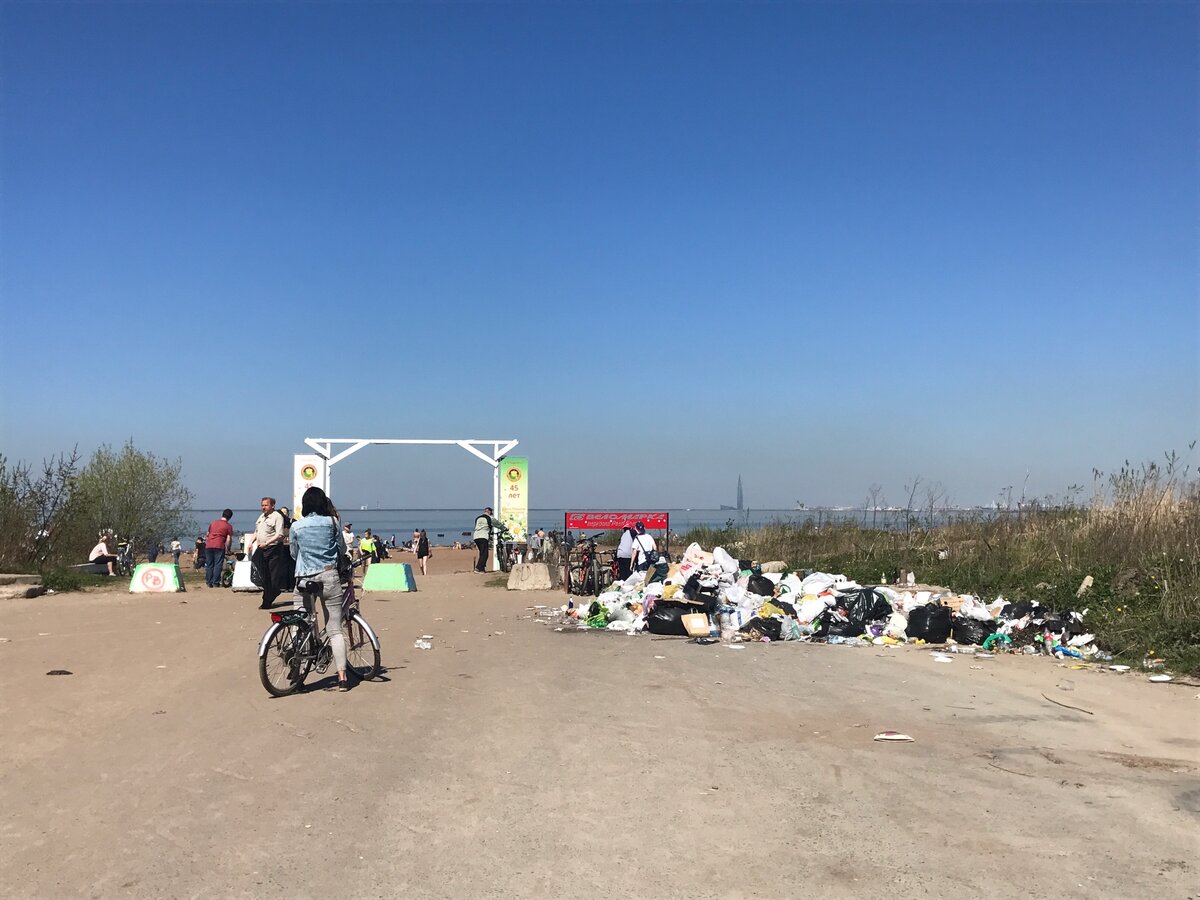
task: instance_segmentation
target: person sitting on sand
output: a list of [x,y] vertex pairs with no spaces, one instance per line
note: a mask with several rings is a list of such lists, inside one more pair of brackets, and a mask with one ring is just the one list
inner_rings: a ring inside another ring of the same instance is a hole
[[96,564],[103,564],[107,565],[107,576],[116,576],[114,565],[118,558],[110,552],[107,546],[107,537],[104,533],[100,533],[98,543],[91,551],[89,555],[89,562]]

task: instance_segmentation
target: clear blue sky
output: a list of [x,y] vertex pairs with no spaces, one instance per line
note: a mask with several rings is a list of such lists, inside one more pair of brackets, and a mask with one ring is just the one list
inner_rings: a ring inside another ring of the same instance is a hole
[[[738,473],[750,507],[860,502],[873,482],[895,503],[913,475],[943,483],[955,502],[989,503],[1006,484],[1051,493],[1129,460],[1151,460],[1198,437],[1198,16],[1196,3],[671,4],[7,3],[0,7],[0,450],[18,460],[128,439],[162,456],[179,457],[201,505],[251,506],[262,493],[290,494],[290,461],[305,437],[521,438],[535,506],[709,506],[732,501]],[[475,506],[491,496],[487,468],[460,450],[367,449],[334,470],[334,496],[342,505]]]

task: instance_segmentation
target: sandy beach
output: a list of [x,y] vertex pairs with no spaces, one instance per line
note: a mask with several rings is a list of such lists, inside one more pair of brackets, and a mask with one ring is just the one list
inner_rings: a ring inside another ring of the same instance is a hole
[[[800,645],[703,646],[676,639],[563,630],[535,621],[531,607],[562,603],[562,593],[508,592],[469,572],[471,552],[438,549],[416,593],[367,594],[360,606],[381,637],[385,676],[340,695],[315,675],[304,694],[272,700],[258,682],[256,649],[267,622],[256,595],[198,588],[170,595],[87,592],[5,602],[0,636],[6,688],[0,695],[0,895],[5,897],[388,896],[737,897],[798,896],[1195,897],[1200,797],[1200,687],[1016,657],[937,664],[922,650]],[[872,736],[890,728],[911,735],[913,744],[878,744]],[[413,640],[428,634],[434,649],[414,650]]]

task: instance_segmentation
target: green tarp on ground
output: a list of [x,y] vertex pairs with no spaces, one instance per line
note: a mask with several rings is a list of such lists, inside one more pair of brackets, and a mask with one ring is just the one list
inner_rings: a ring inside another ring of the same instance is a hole
[[411,565],[406,563],[376,563],[369,566],[365,573],[362,587],[362,591],[391,591],[408,592],[417,591]]

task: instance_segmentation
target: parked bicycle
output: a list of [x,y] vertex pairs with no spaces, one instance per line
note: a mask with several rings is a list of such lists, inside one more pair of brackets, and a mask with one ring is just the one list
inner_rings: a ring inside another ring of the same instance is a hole
[[[271,612],[272,623],[262,639],[258,653],[260,678],[264,687],[272,696],[281,697],[300,691],[311,669],[323,675],[333,662],[332,648],[324,627],[318,628],[314,600],[320,589],[317,582],[299,578],[297,586],[303,599],[304,610]],[[352,564],[350,580],[343,583],[343,619],[347,649],[347,669],[362,681],[372,680],[381,670],[380,642],[378,638],[358,609],[352,570],[362,561]]]
[[231,588],[234,581],[234,574],[237,563],[245,558],[245,553],[239,552],[226,555],[220,579],[221,586],[225,588]]
[[114,564],[114,569],[118,575],[130,575],[135,565],[133,554],[133,538],[117,543],[116,560]]
[[583,537],[577,542],[568,566],[568,592],[577,596],[591,595],[597,596],[613,583],[617,570],[614,554],[598,550],[596,546],[596,540],[604,536],[604,531],[588,537]]
[[513,536],[507,527],[501,523],[492,532],[496,556],[502,572],[510,572],[515,560],[516,549],[513,543]]

